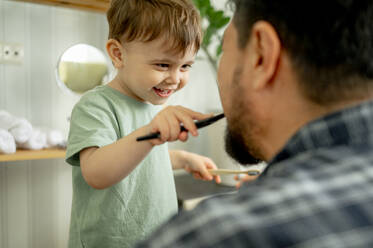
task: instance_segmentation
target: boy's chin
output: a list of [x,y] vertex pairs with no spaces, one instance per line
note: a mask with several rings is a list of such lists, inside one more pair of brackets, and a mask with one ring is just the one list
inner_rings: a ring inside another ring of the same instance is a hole
[[168,98],[164,99],[160,99],[154,100],[155,99],[148,101],[150,104],[157,105],[162,105],[167,102]]

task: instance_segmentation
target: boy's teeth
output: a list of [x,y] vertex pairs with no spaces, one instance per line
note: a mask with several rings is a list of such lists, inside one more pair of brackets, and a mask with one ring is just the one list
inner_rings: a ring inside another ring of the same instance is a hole
[[171,94],[172,90],[168,89],[162,89],[155,87],[154,88],[155,90],[159,96],[165,97]]
[[162,92],[167,92],[171,90],[168,89],[162,89],[154,87],[156,88],[156,89]]

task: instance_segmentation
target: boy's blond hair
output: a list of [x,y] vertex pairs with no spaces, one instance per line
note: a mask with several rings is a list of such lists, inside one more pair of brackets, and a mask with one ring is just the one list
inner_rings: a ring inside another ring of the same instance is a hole
[[115,39],[121,42],[128,42],[135,41],[148,42],[157,39],[162,35],[169,44],[166,44],[170,50],[184,54],[188,48],[193,47],[196,52],[200,49],[202,34],[200,23],[200,19],[198,11],[190,0],[111,0],[111,5],[107,13],[107,18],[109,25],[109,39]]

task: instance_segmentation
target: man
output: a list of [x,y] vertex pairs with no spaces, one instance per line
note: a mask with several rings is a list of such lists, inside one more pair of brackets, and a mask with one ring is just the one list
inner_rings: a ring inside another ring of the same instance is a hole
[[268,166],[256,181],[243,185],[237,194],[212,198],[203,202],[194,210],[174,217],[141,246],[166,247],[373,247],[373,104],[371,100],[373,93],[373,0],[307,0],[301,1],[235,0],[235,12],[233,20],[226,29],[218,77],[221,98],[228,123],[227,150],[238,161],[245,164],[260,159],[268,162]]

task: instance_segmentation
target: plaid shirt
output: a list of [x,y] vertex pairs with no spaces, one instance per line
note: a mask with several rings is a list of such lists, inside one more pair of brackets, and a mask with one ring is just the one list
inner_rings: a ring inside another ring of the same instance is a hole
[[238,193],[210,198],[200,204],[192,211],[182,213],[174,217],[151,236],[149,240],[140,244],[140,247],[287,247],[350,247],[373,247],[373,102],[367,102],[358,106],[334,113],[310,123],[297,132],[289,141],[285,147],[269,164],[259,179],[241,188]]

